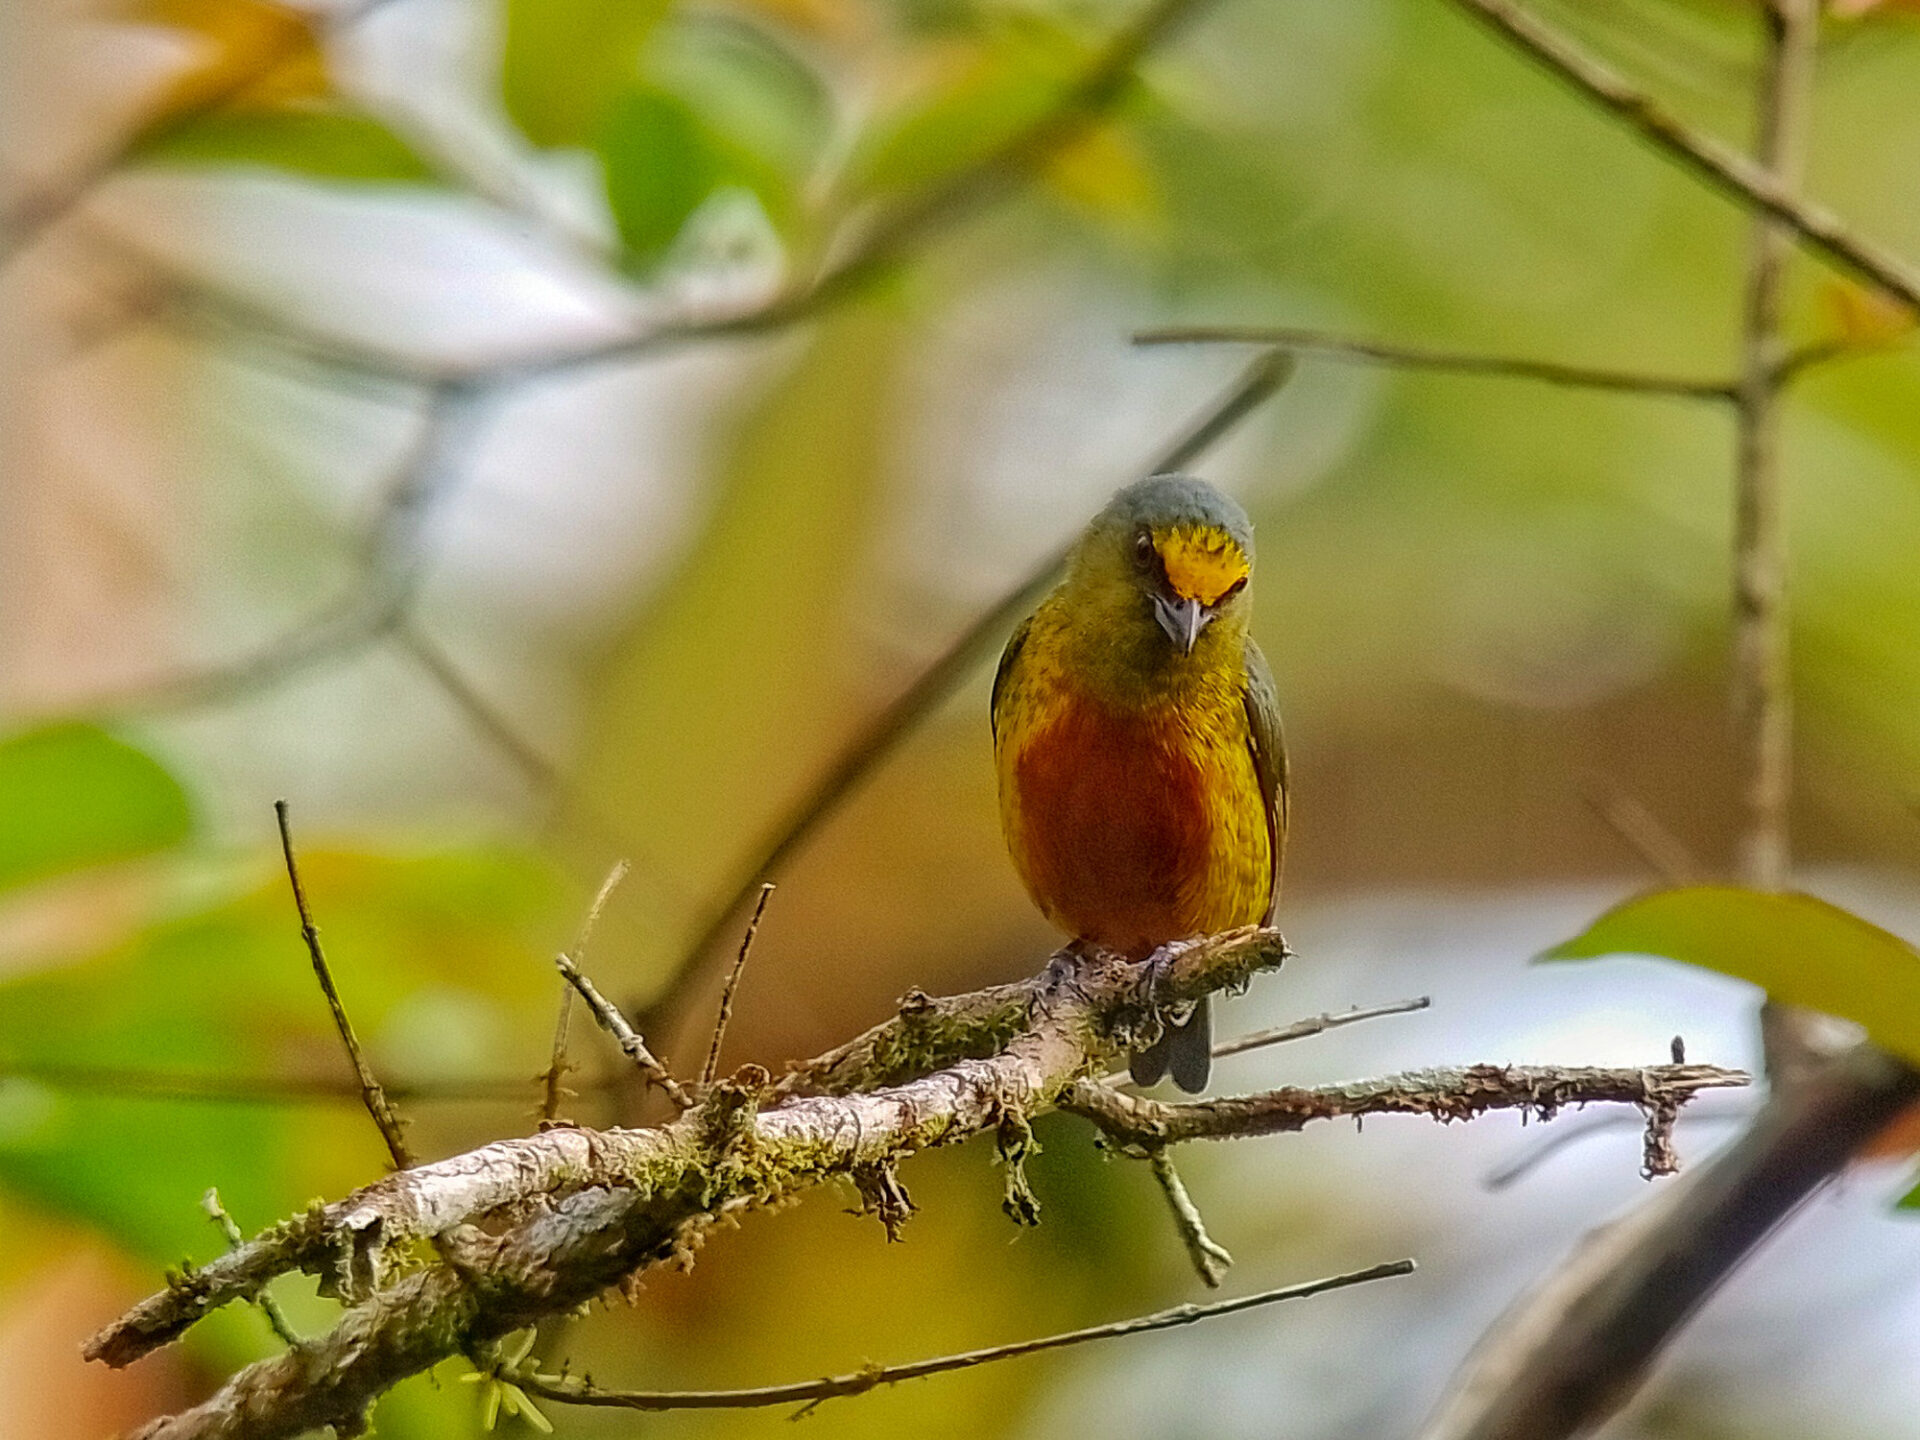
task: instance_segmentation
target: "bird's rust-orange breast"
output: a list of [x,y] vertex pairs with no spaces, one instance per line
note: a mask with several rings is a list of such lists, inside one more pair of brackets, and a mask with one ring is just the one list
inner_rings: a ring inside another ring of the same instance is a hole
[[1018,744],[1010,773],[1016,817],[1013,836],[1016,861],[1036,901],[1055,923],[1070,933],[1126,954],[1144,956],[1161,943],[1203,930],[1211,917],[1196,912],[1196,897],[1204,898],[1217,847],[1209,773],[1164,717],[1113,709],[1078,696],[1061,705]]

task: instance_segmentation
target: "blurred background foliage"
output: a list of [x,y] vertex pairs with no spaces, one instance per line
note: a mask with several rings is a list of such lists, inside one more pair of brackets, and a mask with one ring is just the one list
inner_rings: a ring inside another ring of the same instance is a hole
[[[0,15],[0,124],[17,241],[0,272],[0,705],[0,1436],[95,1435],[187,1398],[271,1343],[257,1315],[235,1312],[127,1376],[85,1371],[77,1340],[182,1257],[213,1254],[209,1184],[248,1229],[381,1173],[381,1146],[348,1097],[168,1093],[155,1076],[332,1083],[344,1076],[278,867],[269,802],[290,799],[309,890],[348,1005],[427,1155],[528,1128],[557,996],[549,964],[615,856],[635,862],[595,939],[589,969],[638,1008],[656,1000],[726,888],[848,737],[1232,379],[1239,355],[1127,343],[1148,325],[1224,320],[1713,379],[1733,373],[1745,221],[1435,0],[1216,0],[1156,49],[1106,117],[1047,153],[1023,186],[963,188],[1069,93],[1136,11],[1094,0],[361,0],[308,11],[271,0],[61,0]],[[1734,781],[1724,706],[1732,415],[1719,404],[1307,362],[1289,387],[1202,468],[1249,505],[1262,534],[1256,630],[1280,677],[1298,784],[1285,921],[1303,959],[1228,1012],[1231,1029],[1426,992],[1436,1009],[1232,1068],[1232,1087],[1459,1060],[1643,1063],[1683,1029],[1697,1059],[1750,1061],[1750,990],[1646,962],[1524,968],[1648,876],[1593,803],[1640,802],[1711,870],[1731,849]],[[1466,1132],[1385,1126],[1194,1155],[1189,1179],[1249,1289],[1415,1251],[1419,1278],[1298,1310],[880,1392],[815,1417],[840,1435],[1255,1435],[1383,1435],[1406,1429],[1491,1315],[1586,1226],[1640,1193],[1631,1129],[1570,1148],[1497,1194],[1482,1181],[1528,1140],[1492,1120]],[[714,1241],[694,1269],[541,1341],[605,1381],[691,1388],[788,1379],[1084,1324],[1186,1299],[1195,1285],[1146,1175],[1051,1122],[1033,1176],[1047,1223],[1015,1235],[983,1152],[929,1155],[905,1177],[922,1209],[898,1247],[828,1194]],[[1793,507],[1799,854],[1815,887],[1913,935],[1920,804],[1920,365],[1873,297],[1797,261],[1790,334],[1857,346],[1796,389],[1784,433]],[[782,877],[729,1040],[728,1063],[810,1054],[882,1016],[896,996],[1027,974],[1051,945],[1001,855],[987,750],[986,667],[875,773]],[[1702,1320],[1622,1436],[1920,1435],[1920,1243],[1870,1182],[1817,1207]],[[1920,256],[1920,33],[1908,4],[1836,5],[1824,32],[1809,190],[1899,252]],[[1751,0],[1538,0],[1534,9],[1706,129],[1746,137],[1758,30]],[[932,196],[910,254],[790,326],[726,322],[781,302]],[[451,1366],[381,1405],[382,1435],[470,1434],[477,1400]],[[444,395],[338,355],[349,346],[427,374],[604,348]],[[595,1124],[622,1114],[606,1045],[581,1031],[569,1113]],[[778,1413],[648,1420],[686,1435],[775,1434]],[[705,1051],[709,994],[660,1045],[684,1071]],[[563,1434],[625,1435],[641,1421],[556,1415]],[[623,336],[703,324],[720,332],[623,352]],[[295,1323],[324,1325],[326,1303],[291,1290]]]

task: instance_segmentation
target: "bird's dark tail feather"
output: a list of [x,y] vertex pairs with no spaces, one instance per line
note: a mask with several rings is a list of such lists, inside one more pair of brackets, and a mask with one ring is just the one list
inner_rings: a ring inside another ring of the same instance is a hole
[[1129,1072],[1134,1083],[1150,1087],[1169,1073],[1179,1088],[1188,1093],[1198,1093],[1206,1086],[1210,1073],[1211,1049],[1210,998],[1203,998],[1196,1003],[1190,1016],[1182,1024],[1167,1023],[1160,1039],[1147,1049],[1130,1057]]

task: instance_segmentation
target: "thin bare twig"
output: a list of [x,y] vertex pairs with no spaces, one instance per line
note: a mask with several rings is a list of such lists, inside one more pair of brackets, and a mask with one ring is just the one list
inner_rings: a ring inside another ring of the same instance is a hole
[[1838,215],[1800,199],[1792,186],[1782,184],[1765,166],[1718,140],[1694,131],[1609,67],[1539,21],[1513,0],[1448,0],[1457,9],[1481,23],[1623,123],[1716,192],[1780,220],[1815,254],[1911,307],[1920,308],[1920,271],[1888,249],[1853,232]]
[[[540,1116],[542,1123],[552,1123],[557,1117],[563,1093],[562,1081],[568,1067],[566,1059],[574,986],[563,982],[558,1005],[549,1067],[542,1078],[543,1094]],[[622,858],[611,867],[590,905],[575,941],[572,954],[583,961],[593,930],[613,892],[629,872],[629,862]]]
[[1343,1012],[1328,1012],[1283,1026],[1256,1032],[1217,1044],[1212,1051],[1213,1058],[1223,1058],[1318,1035],[1337,1028],[1378,1018],[1421,1011],[1431,1007],[1431,997],[1421,996],[1370,1007],[1356,1007]]
[[619,1391],[596,1388],[590,1381],[538,1375],[508,1377],[532,1394],[555,1402],[643,1411],[752,1408],[802,1403],[810,1405],[837,1398],[862,1394],[875,1388],[1064,1348],[1188,1325],[1276,1303],[1413,1273],[1416,1263],[1408,1258],[1337,1276],[1204,1305],[1187,1304],[1122,1321],[1002,1345],[886,1367],[868,1367],[839,1375],[789,1384],[716,1391]]
[[402,1126],[364,1055],[336,987],[315,927],[296,861],[286,800],[277,800],[274,805],[288,877],[315,975],[328,1004],[334,1024],[357,1078],[363,1103],[386,1145],[394,1167],[401,1170],[411,1169],[415,1162],[404,1137]]
[[1157,1147],[1148,1154],[1152,1173],[1169,1204],[1177,1229],[1197,1274],[1209,1288],[1218,1288],[1233,1263],[1231,1254],[1210,1237],[1198,1207],[1193,1201],[1165,1148]]
[[[0,1078],[22,1078],[55,1088],[119,1097],[199,1103],[270,1106],[321,1103],[363,1103],[359,1081],[345,1077],[227,1074],[157,1070],[135,1067],[72,1065],[34,1061],[0,1061]],[[391,1101],[509,1103],[525,1098],[526,1078],[503,1076],[452,1081],[382,1082],[382,1089]]]
[[1603,775],[1593,774],[1578,788],[1582,799],[1594,813],[1650,870],[1667,884],[1675,887],[1695,883],[1703,871],[1690,850],[1660,822],[1648,807]]
[[[1784,278],[1794,239],[1791,227],[1773,215],[1755,217],[1750,246],[1742,325],[1742,381],[1738,395],[1735,487],[1733,696],[1740,757],[1743,819],[1738,870],[1745,884],[1770,891],[1785,885],[1789,862],[1788,808],[1791,791],[1791,702],[1787,647],[1786,542],[1779,445],[1782,340],[1780,325]],[[1769,0],[1759,7],[1766,35],[1766,60],[1762,66],[1756,158],[1781,192],[1792,197],[1802,184],[1819,20],[1819,0]]]
[[678,1109],[684,1111],[694,1102],[611,1001],[607,1000],[578,968],[570,957],[563,953],[555,958],[555,966],[572,987],[579,992],[600,1024],[615,1040],[621,1049],[649,1081],[660,1088]]
[[[647,1007],[660,1026],[669,1030],[704,975],[709,956],[765,880],[777,875],[857,786],[884,761],[913,730],[963,683],[1017,619],[1051,587],[1069,552],[1063,545],[984,611],[889,704],[861,728],[773,829],[767,843],[749,859],[681,956],[662,994]],[[1141,472],[1147,474],[1182,468],[1194,462],[1276,392],[1292,373],[1293,361],[1282,353],[1258,357],[1228,390]]]
[[1731,401],[1737,389],[1733,381],[1684,378],[1528,359],[1448,351],[1347,337],[1315,330],[1253,325],[1189,325],[1157,328],[1136,333],[1132,339],[1137,345],[1242,344],[1268,346],[1338,362],[1464,375],[1528,379],[1554,385],[1685,399]]
[[230,703],[272,687],[321,664],[353,655],[392,632],[405,618],[415,598],[422,568],[418,534],[425,506],[453,470],[454,457],[473,424],[472,393],[465,386],[449,385],[429,389],[418,428],[387,482],[384,498],[361,540],[362,570],[343,596],[325,605],[278,637],[244,655],[160,678],[87,702],[89,713],[132,713],[201,708]]
[[[1588,1140],[1609,1132],[1629,1129],[1644,1132],[1645,1119],[1623,1112],[1596,1115],[1558,1125],[1544,1135],[1533,1137],[1517,1155],[1488,1172],[1482,1183],[1489,1191],[1508,1189],[1555,1157]],[[1710,1102],[1702,1099],[1691,1105],[1685,1117],[1692,1126],[1707,1123],[1732,1124],[1751,1119],[1756,1107],[1749,1102],[1724,1112],[1702,1108]]]
[[437,642],[433,640],[406,614],[389,628],[393,643],[406,653],[483,737],[491,741],[538,790],[557,792],[563,783],[559,767],[519,732],[500,710],[478,691]]
[[1669,1101],[1681,1103],[1703,1089],[1743,1087],[1751,1082],[1746,1072],[1711,1066],[1673,1065],[1626,1068],[1479,1065],[1413,1071],[1346,1085],[1278,1088],[1252,1094],[1168,1104],[1096,1081],[1080,1081],[1062,1103],[1062,1108],[1087,1116],[1118,1141],[1150,1147],[1204,1139],[1234,1139],[1296,1131],[1318,1121],[1386,1114],[1423,1115],[1443,1122],[1469,1119],[1494,1110],[1519,1110],[1530,1118],[1548,1119],[1566,1107],[1602,1101],[1650,1107]]
[[724,985],[717,1009],[715,1024],[708,1052],[700,1077],[700,1086],[703,1090],[712,1084],[717,1075],[724,1038],[730,1019],[736,990],[749,957],[770,896],[776,887],[771,881],[762,885],[759,897],[743,937],[737,957]]
[[[222,1234],[231,1252],[246,1244],[246,1236],[222,1204],[216,1187],[208,1187],[202,1198],[202,1208]],[[253,1304],[258,1308],[276,1337],[289,1347],[297,1345],[300,1340],[272,1293],[263,1288],[253,1298]]]

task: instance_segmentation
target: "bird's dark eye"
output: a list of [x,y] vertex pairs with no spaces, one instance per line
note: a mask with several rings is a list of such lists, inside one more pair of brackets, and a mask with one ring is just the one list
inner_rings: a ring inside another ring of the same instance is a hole
[[1223,604],[1237,595],[1247,587],[1247,577],[1243,576],[1233,582],[1221,596],[1217,604]]
[[1150,532],[1143,530],[1136,533],[1133,540],[1132,553],[1135,564],[1143,569],[1150,568],[1155,556],[1155,546]]

